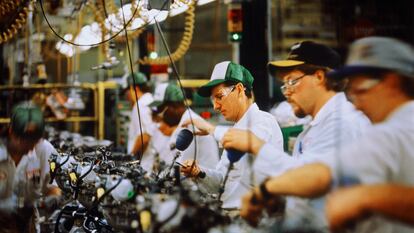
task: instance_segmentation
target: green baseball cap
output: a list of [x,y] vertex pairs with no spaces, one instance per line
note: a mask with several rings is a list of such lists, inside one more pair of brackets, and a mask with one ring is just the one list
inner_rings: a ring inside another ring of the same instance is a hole
[[252,90],[252,86],[254,79],[250,72],[242,66],[229,61],[227,61],[216,64],[213,71],[209,82],[201,87],[198,91],[199,96],[208,97],[211,95],[211,90],[216,86],[227,81],[231,81],[238,82],[242,83],[247,89]]
[[24,138],[40,138],[43,136],[45,124],[43,114],[40,108],[33,104],[29,103],[23,103],[18,105],[13,108],[11,117],[10,126],[12,131],[16,136]]
[[185,99],[183,94],[181,90],[176,84],[170,83],[160,83],[156,88],[154,94],[154,101],[148,106],[153,107],[157,107],[161,105],[166,102],[181,102]]
[[130,73],[128,77],[128,86],[134,85],[134,81],[135,83],[135,85],[140,85],[148,82],[148,80],[145,74],[141,72],[133,72],[135,73]]

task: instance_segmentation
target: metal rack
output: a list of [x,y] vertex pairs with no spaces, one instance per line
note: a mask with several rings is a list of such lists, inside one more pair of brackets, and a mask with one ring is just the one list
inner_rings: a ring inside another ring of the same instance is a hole
[[[88,83],[81,83],[80,85],[58,84],[35,84],[25,87],[16,85],[12,85],[0,86],[0,91],[17,89],[22,90],[31,90],[36,89],[40,90],[51,89],[65,89],[74,88],[87,89],[92,91],[93,95],[94,108],[93,112],[94,114],[90,116],[72,116],[61,120],[54,117],[45,118],[46,122],[71,122],[75,123],[84,122],[94,122],[94,135],[99,139],[104,139],[104,99],[105,89],[112,89],[117,88],[117,84],[114,82],[97,82],[96,84]],[[10,118],[0,118],[0,124],[10,123]]]

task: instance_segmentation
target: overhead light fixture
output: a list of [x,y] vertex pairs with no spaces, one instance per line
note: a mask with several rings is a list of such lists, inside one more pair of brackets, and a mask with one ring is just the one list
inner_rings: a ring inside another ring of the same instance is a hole
[[183,13],[189,9],[189,6],[184,4],[185,5],[179,6],[175,8],[170,9],[169,14],[170,17],[174,17],[175,16]]
[[217,0],[198,0],[197,3],[198,6],[205,5],[215,1]]
[[63,38],[68,41],[69,41],[73,39],[73,35],[71,34],[65,34]]
[[113,14],[109,14],[107,18],[106,18],[104,23],[106,28],[111,31],[114,32],[121,30],[123,28],[122,25],[123,25],[121,21],[118,19],[117,15]]
[[161,11],[156,9],[146,10],[148,9],[143,9],[141,12],[141,16],[143,20],[149,24],[154,24],[155,22],[155,20],[159,22],[165,21],[168,16],[168,11]]
[[[102,41],[102,37],[100,28],[98,24],[99,23],[94,22],[89,25],[85,25],[80,31],[80,32],[76,37],[74,41],[77,44],[97,44],[101,42]],[[91,46],[80,46],[79,49],[81,51],[85,51],[91,48]]]
[[[66,43],[62,41],[58,41],[55,47],[58,51],[68,57],[72,57],[75,53],[75,48],[73,45]],[[73,37],[73,35],[72,34],[65,34],[63,38],[68,41],[71,41]]]
[[130,27],[131,30],[135,30],[141,27],[145,24],[145,21],[144,20],[140,18],[137,18],[133,20]]

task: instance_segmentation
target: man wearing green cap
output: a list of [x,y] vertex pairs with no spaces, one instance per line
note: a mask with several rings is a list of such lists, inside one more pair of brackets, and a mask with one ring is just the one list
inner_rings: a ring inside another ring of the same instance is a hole
[[[165,136],[169,136],[169,140],[164,146],[160,145],[156,138],[151,142],[159,155],[160,160],[170,164],[176,154],[175,144],[176,142],[177,136],[182,129],[181,124],[190,119],[200,121],[204,121],[200,116],[189,108],[186,107],[184,103],[185,99],[181,89],[176,85],[172,83],[161,83],[156,88],[154,95],[154,102],[149,105],[155,110],[154,113],[160,121],[159,129],[162,131]],[[182,161],[194,158],[195,155],[202,165],[212,169],[217,163],[219,159],[218,148],[217,144],[212,136],[206,137],[202,137],[196,136],[186,150],[182,151],[180,156],[176,161]]]
[[46,207],[53,205],[59,200],[60,190],[58,187],[49,184],[49,165],[48,160],[50,155],[57,152],[48,141],[42,139],[44,128],[44,122],[43,115],[40,109],[29,103],[25,103],[17,106],[13,109],[7,137],[0,141],[0,225],[2,230],[14,232],[34,232],[36,210],[33,206],[38,202],[40,197],[44,197]]
[[133,106],[130,117],[130,125],[128,131],[128,139],[127,154],[142,155],[141,167],[150,172],[153,161],[153,156],[150,149],[148,149],[148,144],[150,140],[150,133],[154,127],[154,123],[151,117],[151,111],[148,105],[153,101],[153,97],[150,91],[147,78],[142,72],[135,72],[128,75],[129,99],[133,102]]
[[[212,98],[214,109],[222,114],[226,120],[236,123],[233,128],[249,130],[254,131],[260,138],[283,151],[283,140],[280,128],[274,117],[270,114],[260,110],[253,100],[252,91],[253,78],[249,71],[242,66],[228,61],[217,63],[210,78],[210,82],[200,88],[198,93],[202,96]],[[245,154],[240,160],[234,163],[234,168],[230,170],[221,198],[223,208],[227,210],[234,210],[235,215],[241,204],[241,198],[255,183],[260,182],[269,174],[268,168],[261,168],[255,169],[252,176],[251,163],[252,158],[249,154]],[[201,171],[206,173],[205,179],[198,179],[208,192],[214,193],[218,193],[225,179],[226,173],[230,165],[229,152],[225,150],[220,161],[214,169],[209,169],[205,168],[201,165],[191,166],[194,161],[186,161],[182,172],[188,176],[197,177]],[[223,136],[228,129],[227,127],[219,126],[214,126],[206,122],[194,121],[195,127],[199,130],[198,134],[209,135],[213,135],[217,141],[221,142]],[[188,125],[192,123],[187,121],[184,125]]]

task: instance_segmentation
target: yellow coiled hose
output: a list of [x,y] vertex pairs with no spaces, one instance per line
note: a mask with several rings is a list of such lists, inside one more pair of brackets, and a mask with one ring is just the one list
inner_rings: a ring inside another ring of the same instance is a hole
[[[192,40],[194,30],[195,18],[195,1],[191,1],[193,2],[189,4],[189,8],[186,12],[185,22],[185,26],[183,36],[179,45],[175,51],[171,54],[171,57],[174,62],[180,59],[187,51],[188,50]],[[147,57],[140,59],[136,62],[145,65],[166,64],[170,64],[171,62],[169,56],[164,56],[154,59]]]
[[0,16],[3,16],[8,14],[12,12],[19,6],[21,2],[20,1],[10,0],[2,0],[4,1],[0,2]]
[[[2,31],[0,31],[0,44],[5,43],[12,39],[25,24],[28,16],[29,7],[27,6],[22,8],[22,9],[18,14],[16,18],[7,28]],[[0,10],[2,14],[6,14],[8,12],[4,12],[3,9],[15,9],[9,4],[8,3],[10,2],[5,2],[0,5],[4,7],[2,9],[0,6]],[[29,4],[33,4],[33,2],[29,0]],[[13,3],[12,4],[13,6],[17,6]],[[9,7],[11,8],[6,8]]]

